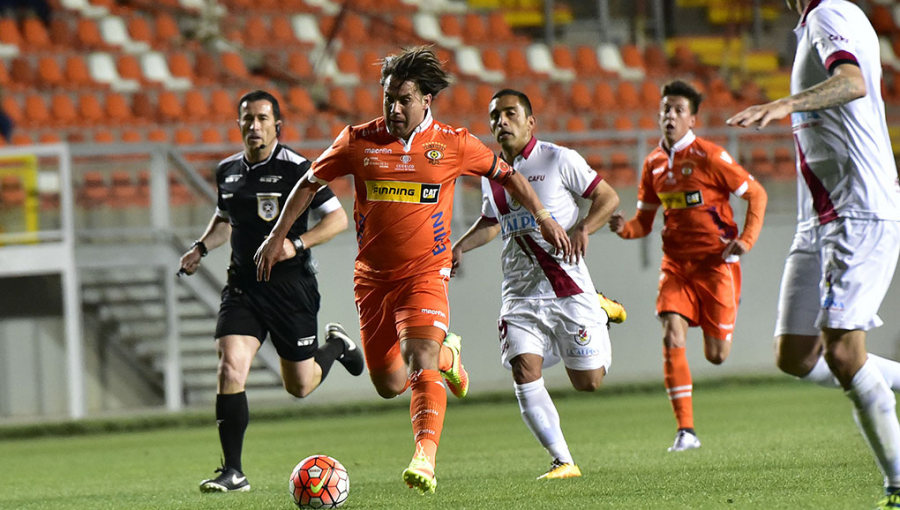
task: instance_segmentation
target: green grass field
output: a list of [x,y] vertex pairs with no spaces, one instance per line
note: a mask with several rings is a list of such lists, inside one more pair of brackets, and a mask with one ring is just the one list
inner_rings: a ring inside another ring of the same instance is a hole
[[[438,459],[438,493],[423,498],[405,487],[399,475],[413,453],[408,412],[402,402],[356,407],[357,412],[302,406],[287,412],[258,412],[247,433],[243,465],[253,488],[249,493],[203,495],[196,486],[219,465],[219,445],[211,415],[206,426],[185,425],[130,432],[106,432],[16,439],[23,429],[0,428],[0,508],[22,510],[53,509],[290,509],[293,505],[287,492],[287,478],[295,463],[312,453],[326,453],[339,459],[350,471],[351,491],[347,509],[588,509],[655,508],[678,509],[871,509],[881,492],[881,477],[852,420],[849,401],[840,392],[784,380],[699,384],[695,390],[695,418],[702,449],[675,454],[666,451],[674,437],[674,421],[662,386],[651,392],[614,390],[595,394],[554,393],[570,447],[585,476],[577,480],[535,481],[549,465],[549,459],[522,422],[512,391],[462,404],[451,400]],[[106,422],[96,428],[117,426]]]

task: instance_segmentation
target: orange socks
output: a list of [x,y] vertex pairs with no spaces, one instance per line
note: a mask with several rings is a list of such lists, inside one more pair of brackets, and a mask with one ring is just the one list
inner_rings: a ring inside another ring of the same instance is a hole
[[686,357],[686,348],[664,348],[664,378],[667,391],[678,425],[678,429],[693,429],[692,389],[692,381],[689,366]]
[[410,412],[417,453],[421,448],[434,466],[436,454],[442,430],[447,401],[446,389],[443,384],[440,372],[436,370],[421,370],[410,375],[409,384],[412,393],[410,407]]

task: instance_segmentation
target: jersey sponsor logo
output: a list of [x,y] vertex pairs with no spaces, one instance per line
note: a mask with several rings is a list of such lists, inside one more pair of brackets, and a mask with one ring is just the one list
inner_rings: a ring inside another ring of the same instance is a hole
[[257,193],[258,211],[258,216],[266,221],[272,221],[279,215],[280,207],[278,199],[281,195],[281,193]]
[[582,357],[580,358],[600,356],[600,350],[591,348],[584,347],[586,348],[568,348],[566,351],[567,356],[572,357]]
[[431,165],[436,165],[440,164],[440,160],[444,158],[444,152],[446,149],[446,145],[438,142],[429,142],[422,145],[425,151],[425,155]]
[[441,184],[434,184],[394,181],[366,181],[367,199],[371,201],[417,203],[425,204],[430,203],[437,203],[438,201]]
[[223,193],[222,196],[223,199],[229,199],[233,197],[233,193]]
[[241,179],[243,178],[243,174],[232,174],[234,175],[229,175],[225,177],[225,183],[231,183],[236,182]]
[[533,215],[526,211],[514,212],[501,216],[501,238],[505,240],[513,236],[525,234],[537,231],[538,227]]
[[364,154],[390,154],[392,153],[392,149],[388,148],[368,148],[364,149]]
[[828,39],[831,41],[838,41],[847,43],[851,42],[847,38],[841,35],[837,34],[829,34]]
[[544,181],[545,179],[545,175],[534,175],[532,176],[528,176],[528,182]]
[[578,330],[574,337],[575,342],[579,345],[583,346],[588,344],[591,340],[591,335],[586,326],[581,325]]
[[410,163],[413,161],[411,155],[405,154],[400,157],[400,163],[395,165],[395,171],[415,171],[416,169],[415,165]]
[[364,157],[363,162],[363,166],[376,166],[379,168],[389,168],[387,162],[382,161],[376,156],[372,156],[368,157]]
[[400,158],[401,162],[405,164],[409,164],[411,162],[412,158],[410,155],[402,155]]
[[429,309],[424,308],[419,311],[422,313],[432,315],[436,315],[442,317],[447,317],[445,313],[439,310]]
[[443,252],[447,249],[447,245],[446,241],[448,233],[444,226],[443,217],[443,212],[438,212],[430,217],[434,220],[433,225],[433,232],[435,245],[432,250],[433,255],[437,255]]
[[698,189],[697,191],[675,192],[661,192],[657,194],[661,202],[664,209],[680,209],[697,206],[703,204],[702,193]]
[[283,176],[273,175],[267,175],[265,176],[261,176],[259,180],[262,183],[276,183],[283,178],[281,177]]
[[313,336],[310,336],[298,338],[297,342],[297,346],[300,347],[304,347],[312,345],[315,340],[315,335],[311,335]]
[[795,130],[817,126],[823,124],[823,120],[817,112],[796,112],[791,114],[792,129]]

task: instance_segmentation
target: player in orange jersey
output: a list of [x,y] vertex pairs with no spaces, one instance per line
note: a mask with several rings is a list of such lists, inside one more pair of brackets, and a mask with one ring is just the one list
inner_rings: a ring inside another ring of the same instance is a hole
[[433,120],[430,106],[436,95],[449,84],[449,77],[431,49],[419,47],[383,59],[381,81],[384,90],[383,117],[357,126],[348,126],[312,166],[309,174],[296,185],[277,224],[257,252],[258,278],[265,279],[276,261],[288,226],[308,205],[318,187],[342,175],[353,175],[355,186],[354,217],[357,231],[358,251],[354,274],[354,292],[360,318],[361,338],[370,376],[377,391],[384,398],[393,398],[410,388],[412,393],[410,411],[415,439],[415,455],[402,477],[407,484],[423,493],[435,491],[434,462],[447,404],[442,373],[455,396],[464,396],[469,382],[459,362],[459,336],[448,334],[449,318],[448,281],[451,267],[450,230],[455,180],[461,175],[484,176],[501,184],[521,204],[534,215],[544,239],[565,256],[572,255],[568,234],[546,211],[525,178],[520,175],[465,129],[457,129]]
[[[668,451],[682,451],[701,447],[693,427],[692,380],[685,352],[687,327],[700,326],[704,334],[705,358],[715,365],[723,363],[729,354],[741,288],[740,256],[751,249],[763,224],[767,195],[762,186],[722,148],[693,134],[701,95],[687,83],[674,81],[663,86],[659,110],[660,145],[645,158],[639,190],[636,216],[626,222],[619,212],[610,219],[610,229],[625,239],[641,238],[649,234],[659,205],[664,208],[663,252],[656,309],[663,326],[664,381],[679,426],[675,441]],[[729,201],[731,193],[746,200],[748,204],[743,233],[739,233]]]

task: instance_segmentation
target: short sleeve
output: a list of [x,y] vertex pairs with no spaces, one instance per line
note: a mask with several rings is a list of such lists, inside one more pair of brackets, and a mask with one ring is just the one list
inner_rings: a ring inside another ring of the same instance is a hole
[[352,170],[350,163],[350,127],[346,126],[341,132],[329,148],[324,151],[312,165],[312,169],[314,178],[323,184],[331,181],[338,177],[349,174]]
[[562,149],[559,154],[559,166],[561,178],[564,186],[571,192],[584,198],[588,198],[593,190],[598,185],[602,178],[595,170],[591,168],[583,157],[576,151],[569,149]]
[[221,191],[221,171],[220,173],[221,168],[218,168],[216,174],[217,202],[216,215],[222,218],[229,218],[230,216],[228,209],[226,200],[225,200]]
[[723,187],[727,188],[730,192],[738,196],[743,195],[749,185],[748,182],[751,178],[750,174],[739,164],[732,158],[728,152],[723,149],[720,149],[710,155],[710,167],[715,169]]
[[473,175],[488,178],[495,181],[502,182],[515,172],[511,167],[499,158],[485,145],[477,138],[463,129],[461,143],[461,153],[460,158],[463,175]]
[[842,64],[849,63],[859,66],[856,54],[856,45],[853,38],[854,32],[847,19],[837,10],[820,7],[812,12],[807,20],[807,27],[810,39],[819,56],[821,61],[829,74],[833,72],[834,68]]
[[[641,179],[639,184],[637,197],[638,201],[638,208],[642,209],[646,208],[655,210],[661,203],[661,202],[653,187],[653,168],[651,168],[652,157],[647,157],[644,162],[641,174]],[[645,205],[648,207],[641,207]]]

